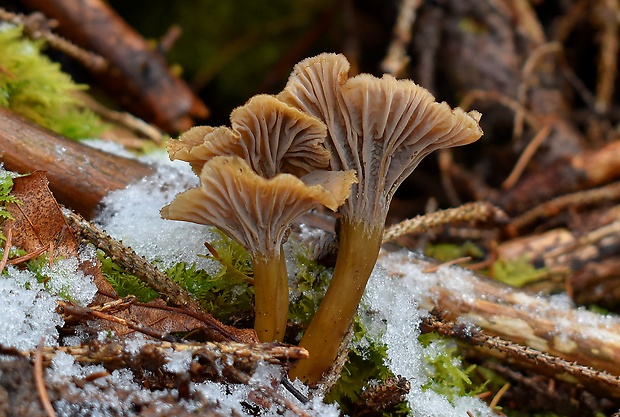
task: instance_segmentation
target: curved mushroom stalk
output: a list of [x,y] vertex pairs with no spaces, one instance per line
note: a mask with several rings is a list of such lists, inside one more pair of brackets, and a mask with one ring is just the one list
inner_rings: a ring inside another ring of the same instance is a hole
[[364,73],[348,80],[349,63],[342,55],[324,54],[304,60],[296,66],[284,90],[278,98],[320,119],[327,125],[328,133],[325,146],[331,153],[330,165],[334,169],[357,171],[359,183],[352,187],[351,196],[341,208],[340,247],[333,277],[327,292],[300,343],[310,354],[310,359],[300,362],[290,375],[315,384],[329,368],[336,356],[339,345],[351,322],[377,258],[389,205],[396,189],[426,155],[437,149],[463,145],[476,141],[483,134],[478,124],[480,113],[474,112],[466,113],[458,108],[452,109],[445,103],[438,103],[428,91],[409,80],[398,80],[388,75],[378,78]]
[[306,212],[321,205],[336,210],[348,196],[352,185],[356,180],[354,172],[326,172],[327,181],[320,185],[309,185],[291,174],[279,174],[269,179],[258,176],[242,158],[219,156],[204,163],[200,175],[200,187],[186,191],[176,196],[175,200],[160,211],[163,218],[216,226],[249,250],[254,268],[255,294],[255,329],[260,341],[282,340],[286,328],[288,309],[288,278],[281,248],[287,231],[293,221]]

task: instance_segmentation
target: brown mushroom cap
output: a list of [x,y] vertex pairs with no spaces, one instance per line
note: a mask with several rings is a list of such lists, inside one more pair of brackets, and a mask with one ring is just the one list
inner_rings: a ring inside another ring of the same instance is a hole
[[177,195],[174,201],[162,209],[161,216],[168,219],[188,221],[196,223],[214,225],[242,244],[255,255],[259,254],[271,258],[279,254],[280,247],[287,229],[294,220],[309,210],[324,205],[333,210],[337,209],[348,196],[351,184],[355,182],[355,174],[351,172],[326,172],[327,186],[319,185],[308,185],[298,178],[289,174],[279,174],[272,178],[266,179],[255,173],[245,161],[238,157],[218,156],[205,163],[200,175],[201,184],[199,188],[192,189]]
[[196,127],[181,135],[178,141],[169,141],[168,150],[171,158],[184,160],[191,163],[197,174],[205,162],[216,156],[238,156],[246,160],[256,172],[269,179],[279,173],[289,173],[300,177],[315,169],[327,169],[329,164],[329,154],[322,144],[327,134],[325,125],[316,118],[282,102],[273,96],[267,95],[258,95],[251,98],[245,105],[233,110],[230,117],[232,129],[224,127],[214,128],[207,126]]
[[361,220],[370,223],[376,223],[378,219],[384,219],[394,192],[425,156],[437,149],[463,145],[473,142],[481,137],[482,131],[478,124],[480,114],[474,111],[467,113],[460,108],[452,109],[445,103],[437,103],[431,93],[409,80],[398,80],[388,74],[379,79],[366,73],[348,79],[349,63],[343,55],[322,54],[297,64],[283,92],[277,96],[282,100],[325,121],[329,134],[324,146],[331,152],[331,168],[341,170],[356,170],[360,182],[352,189],[352,196],[340,210],[345,218]]

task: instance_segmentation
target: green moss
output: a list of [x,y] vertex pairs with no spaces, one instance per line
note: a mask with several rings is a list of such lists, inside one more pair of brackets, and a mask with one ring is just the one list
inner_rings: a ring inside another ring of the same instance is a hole
[[494,263],[492,270],[494,278],[511,286],[520,287],[536,282],[548,276],[548,270],[544,268],[536,268],[525,258],[521,258],[516,260],[499,260]]
[[307,325],[316,311],[328,287],[331,276],[332,270],[324,266],[320,265],[314,260],[309,257],[307,251],[300,246],[296,246],[294,249],[297,269],[295,274],[293,286],[293,298],[289,307],[289,321],[296,324]]
[[461,244],[446,243],[434,244],[429,244],[425,249],[425,255],[436,259],[441,262],[445,262],[468,256],[475,259],[483,258],[484,254],[483,250],[472,242],[468,241]]
[[246,249],[242,246],[219,231],[218,237],[210,243],[214,250],[216,260],[220,263],[221,267],[217,273],[210,275],[206,271],[197,269],[195,265],[188,265],[184,263],[179,263],[166,271],[171,278],[197,297],[203,308],[208,311],[221,321],[228,323],[242,317],[253,317],[254,290],[251,277],[252,273],[250,257]]
[[23,37],[21,27],[4,24],[0,26],[0,106],[8,108],[42,126],[70,138],[97,137],[105,126],[95,114],[82,108],[78,99],[74,96],[75,92],[86,89],[86,86],[76,84],[69,75],[61,71],[59,64],[53,62],[41,53],[43,42],[30,40]]
[[[351,413],[352,409],[357,401],[364,388],[372,381],[380,381],[385,380],[394,376],[385,364],[387,356],[387,347],[378,342],[367,339],[368,330],[357,315],[354,320],[352,348],[349,352],[346,363],[337,382],[326,397],[326,401],[333,403],[337,401],[344,413]],[[368,343],[360,343],[365,337]]]
[[149,302],[160,296],[156,291],[147,286],[136,276],[127,272],[108,257],[102,251],[98,251],[97,255],[101,263],[101,271],[106,279],[121,298],[131,294],[135,295],[138,301],[143,302]]
[[445,396],[451,401],[456,397],[465,396],[470,396],[478,394],[486,388],[486,382],[481,385],[477,385],[472,382],[470,375],[475,368],[475,364],[465,368],[458,353],[458,346],[453,340],[447,339],[435,333],[426,333],[419,336],[418,339],[425,348],[424,353],[424,359],[427,365],[427,374],[429,378],[428,382],[422,386],[423,390],[430,389]]

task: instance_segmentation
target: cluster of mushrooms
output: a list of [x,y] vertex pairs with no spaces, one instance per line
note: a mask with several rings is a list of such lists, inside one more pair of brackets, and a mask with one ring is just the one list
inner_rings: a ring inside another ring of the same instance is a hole
[[193,128],[168,144],[170,158],[188,161],[200,179],[200,187],[181,193],[161,211],[163,218],[214,225],[247,248],[253,262],[255,293],[255,330],[260,341],[282,341],[287,323],[288,305],[288,279],[282,245],[291,223],[308,211],[323,205],[340,214],[338,255],[330,286],[299,345],[309,350],[310,357],[297,365],[289,375],[315,385],[334,362],[340,344],[352,320],[378,256],[388,209],[395,191],[425,156],[434,150],[468,144],[481,138],[480,113],[464,111],[436,101],[428,91],[409,80],[398,80],[388,75],[378,78],[364,73],[348,79],[350,65],[344,56],[326,53],[304,60],[296,65],[284,90],[276,96],[257,95],[231,113],[231,128],[202,126]]

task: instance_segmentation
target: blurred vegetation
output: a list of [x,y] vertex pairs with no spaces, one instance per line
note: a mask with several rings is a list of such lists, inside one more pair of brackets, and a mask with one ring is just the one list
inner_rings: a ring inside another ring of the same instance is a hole
[[36,123],[53,131],[74,139],[98,137],[104,127],[100,119],[92,112],[83,108],[74,93],[78,91],[88,89],[86,85],[76,84],[69,75],[61,71],[60,65],[41,53],[45,45],[43,42],[30,40],[22,36],[22,28],[14,25],[4,24],[0,27],[0,106],[7,108]]
[[335,17],[336,4],[325,0],[275,0],[267,2],[248,0],[230,1],[206,0],[182,0],[173,2],[162,0],[148,1],[142,0],[129,2],[114,0],[109,3],[133,26],[144,36],[157,42],[172,25],[178,25],[182,30],[181,36],[166,56],[169,62],[177,65],[183,72],[183,76],[213,110],[209,123],[221,124],[226,123],[230,109],[244,103],[250,97],[259,92],[276,92],[282,88],[294,63],[304,56],[330,49],[330,37],[338,38],[338,34],[327,32],[327,26]]

